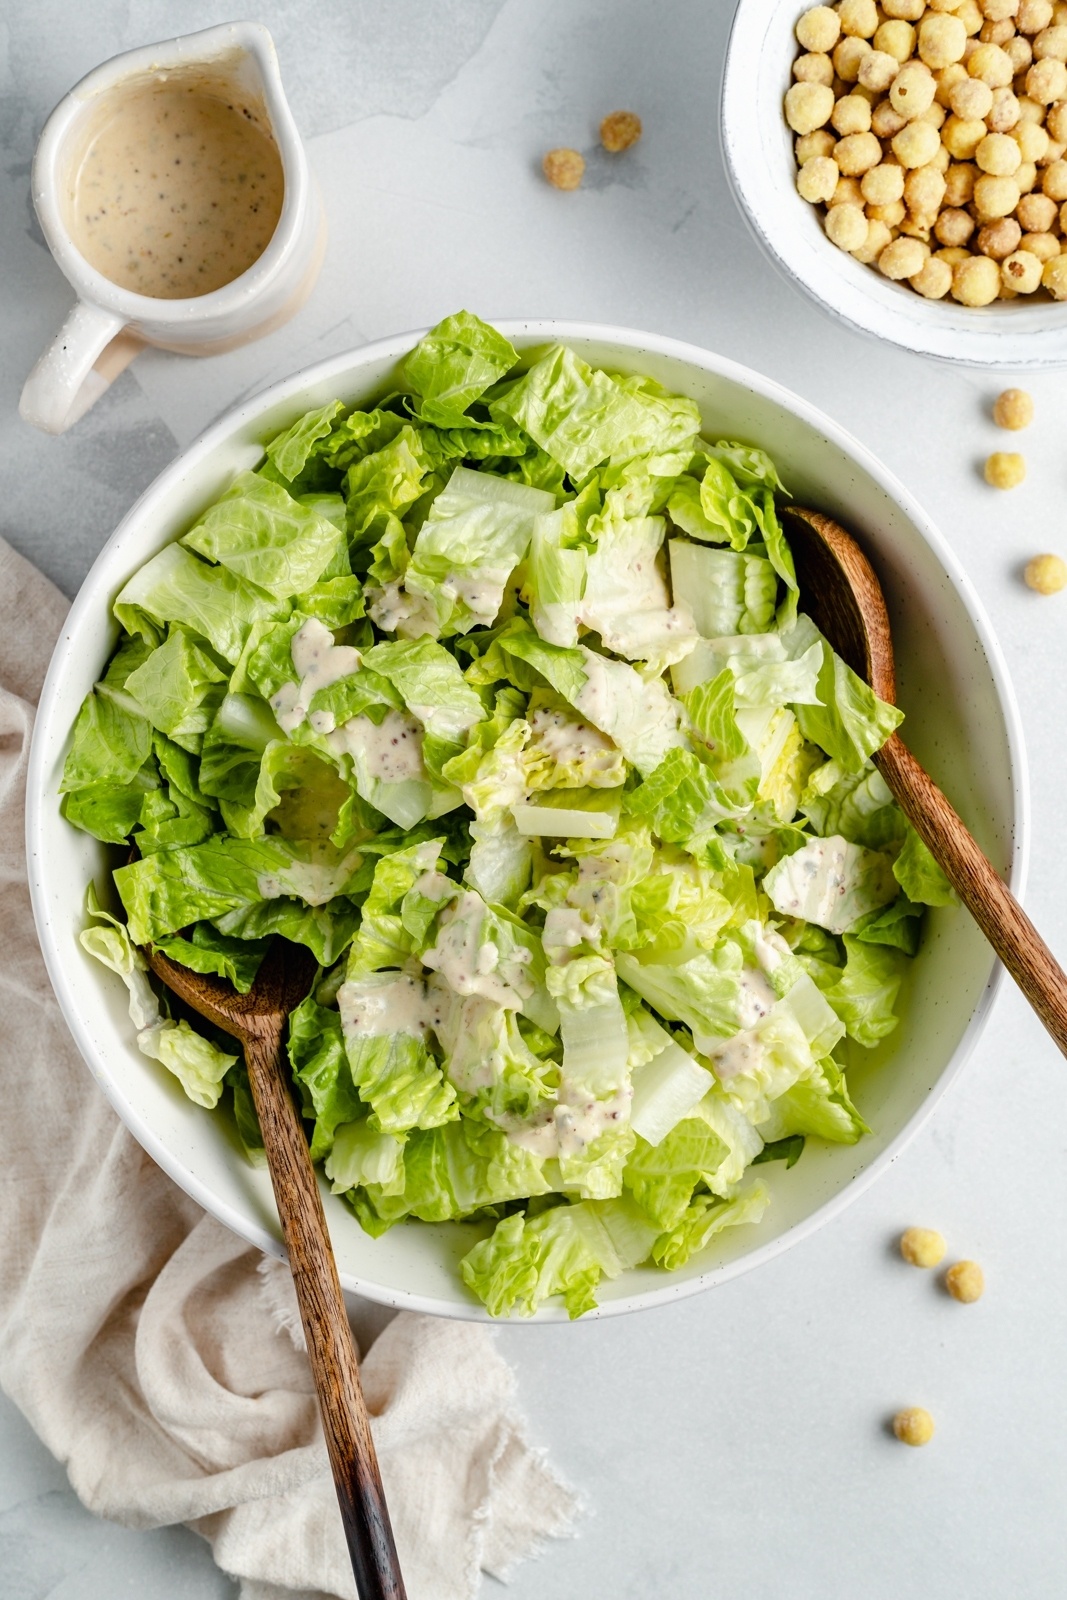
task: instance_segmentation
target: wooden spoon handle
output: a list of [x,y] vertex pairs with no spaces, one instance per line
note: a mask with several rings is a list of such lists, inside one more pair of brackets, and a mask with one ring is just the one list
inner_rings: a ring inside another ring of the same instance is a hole
[[304,1131],[289,1087],[281,1030],[247,1037],[245,1051],[252,1093],[260,1122],[315,1383],[330,1460],[360,1600],[406,1600],[404,1588],[359,1375],[358,1361]]
[[1067,1056],[1067,977],[1047,945],[940,789],[895,733],[874,759],[898,803],[943,870],[976,922],[1060,1049]]

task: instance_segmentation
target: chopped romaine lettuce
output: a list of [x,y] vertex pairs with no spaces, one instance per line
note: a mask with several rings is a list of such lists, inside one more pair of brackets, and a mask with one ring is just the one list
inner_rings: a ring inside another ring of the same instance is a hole
[[115,600],[119,644],[76,718],[61,784],[66,819],[111,846],[124,925],[95,905],[82,944],[126,984],[137,1043],[206,1108],[230,1088],[239,1136],[253,1157],[262,1149],[246,1069],[211,1035],[173,1017],[153,987],[140,945],[248,992],[273,938],[307,945],[323,970],[289,1020],[287,1048],[315,1159],[371,1236],[407,1219],[492,1225],[459,1266],[464,1283],[494,1314],[529,1313],[556,1294],[574,1316],[595,1306],[598,1285],[641,1263],[671,1271],[693,1260],[725,1228],[760,1219],[769,1194],[745,1175],[756,1161],[793,1162],[808,1139],[850,1143],[868,1131],[845,1082],[844,1051],[872,1047],[896,1026],[899,992],[928,907],[950,904],[951,888],[870,761],[901,718],[846,666],[804,613],[778,510],[784,490],[773,463],[754,442],[701,437],[698,406],[642,375],[602,372],[562,345],[521,361],[505,336],[463,311],[440,322],[399,365],[396,390],[358,410],[332,398],[290,421],[184,534],[132,575]]

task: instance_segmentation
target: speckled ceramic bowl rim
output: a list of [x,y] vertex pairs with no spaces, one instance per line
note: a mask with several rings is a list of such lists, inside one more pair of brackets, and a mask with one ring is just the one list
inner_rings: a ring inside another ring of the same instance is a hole
[[[540,342],[588,340],[624,349],[638,360],[643,352],[675,359],[750,390],[808,424],[855,461],[906,514],[936,557],[958,595],[985,652],[1003,716],[1010,755],[1013,810],[1012,889],[1020,896],[1024,889],[1029,853],[1029,790],[1020,719],[1005,662],[978,597],[951,549],[903,485],[854,437],[811,404],[753,370],[679,340],[608,325],[552,320],[500,320],[494,324],[509,338]],[[81,620],[103,604],[101,569],[125,548],[134,564],[144,531],[183,474],[236,432],[314,382],[350,382],[364,365],[400,359],[426,331],[416,330],[337,355],[274,384],[225,414],[174,460],[132,506],[98,557],[75,598],[52,659],[40,697],[37,726],[44,730],[51,721],[58,689],[74,650]],[[46,800],[45,740],[35,736],[29,757],[26,824],[29,884],[36,924],[49,976],[71,1034],[120,1117],[156,1163],[205,1210],[264,1252],[283,1256],[280,1240],[197,1181],[129,1103],[81,1022],[66,971],[70,960],[54,925],[45,888],[43,828]],[[986,1023],[1004,972],[997,962],[957,1046],[918,1109],[889,1144],[850,1183],[804,1219],[754,1251],[682,1283],[665,1274],[662,1287],[613,1300],[584,1316],[582,1322],[662,1305],[699,1292],[762,1265],[835,1218],[899,1157],[960,1073]],[[468,1320],[491,1320],[483,1308],[421,1294],[384,1291],[344,1273],[344,1288],[395,1307]],[[543,1306],[532,1326],[567,1319],[563,1307]]]

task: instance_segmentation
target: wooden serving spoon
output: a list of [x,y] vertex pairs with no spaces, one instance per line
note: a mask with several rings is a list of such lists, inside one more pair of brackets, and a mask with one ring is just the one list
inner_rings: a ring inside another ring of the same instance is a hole
[[[873,759],[894,797],[1062,1052],[1067,1055],[1067,976],[1031,922],[942,792],[894,732]],[[793,553],[805,610],[849,666],[868,682],[880,699],[895,705],[895,669],[889,621],[879,581],[863,551],[843,529],[826,516],[803,508],[790,508],[782,514]]]
[[309,991],[318,966],[306,948],[276,937],[248,993],[241,995],[223,978],[195,973],[149,946],[142,951],[154,974],[188,1006],[238,1041],[243,1048],[294,1283],[346,1537],[360,1600],[405,1600],[405,1593],[360,1380],[358,1361],[303,1126],[291,1091],[284,1040],[287,1017]]

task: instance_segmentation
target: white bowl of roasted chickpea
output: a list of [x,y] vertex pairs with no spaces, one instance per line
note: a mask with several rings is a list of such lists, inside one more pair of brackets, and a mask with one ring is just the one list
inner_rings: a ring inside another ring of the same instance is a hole
[[1031,369],[1067,364],[1067,0],[844,0],[814,7],[803,0],[739,0],[727,56],[722,99],[723,144],[728,173],[745,216],[768,253],[788,277],[844,322],[922,354],[973,365]]

